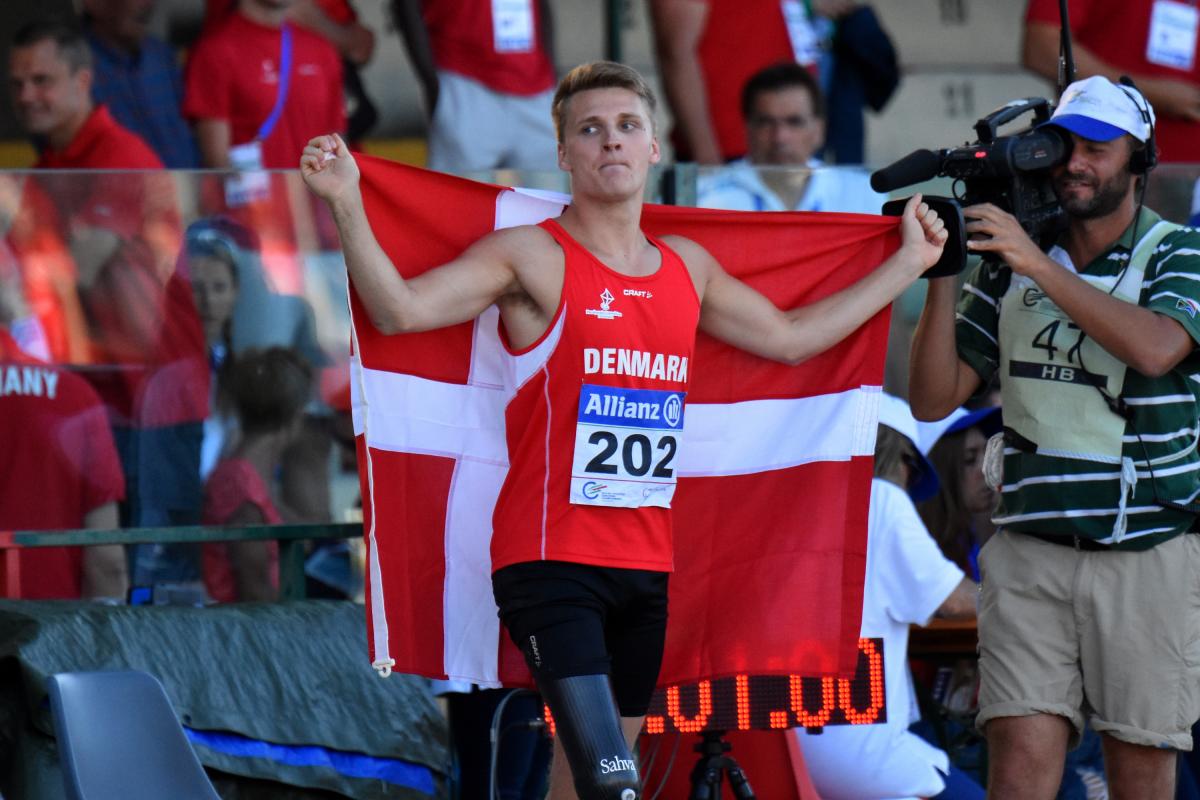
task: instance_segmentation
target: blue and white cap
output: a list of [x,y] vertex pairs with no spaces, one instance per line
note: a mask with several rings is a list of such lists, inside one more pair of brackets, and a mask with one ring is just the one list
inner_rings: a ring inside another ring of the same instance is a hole
[[916,450],[916,454],[919,460],[908,491],[911,498],[917,503],[932,498],[938,491],[940,484],[936,469],[920,448],[918,425],[907,402],[897,397],[881,393],[879,411],[879,424],[886,425],[907,438]]
[[1134,87],[1124,85],[1118,86],[1103,76],[1094,76],[1070,84],[1064,92],[1052,117],[1046,124],[1057,126],[1090,140],[1106,142],[1128,133],[1143,144],[1149,139],[1155,118],[1153,109],[1143,95]]

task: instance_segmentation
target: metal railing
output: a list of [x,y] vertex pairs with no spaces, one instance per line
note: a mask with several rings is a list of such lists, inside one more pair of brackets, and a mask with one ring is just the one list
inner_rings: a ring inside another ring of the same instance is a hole
[[21,549],[73,546],[91,546],[113,544],[128,545],[154,543],[167,544],[278,540],[280,549],[280,600],[295,600],[305,598],[304,542],[321,539],[344,539],[362,536],[362,523],[260,525],[237,527],[198,526],[146,527],[140,528],[0,531],[0,567],[5,577],[6,597],[19,597],[21,578],[17,554]]

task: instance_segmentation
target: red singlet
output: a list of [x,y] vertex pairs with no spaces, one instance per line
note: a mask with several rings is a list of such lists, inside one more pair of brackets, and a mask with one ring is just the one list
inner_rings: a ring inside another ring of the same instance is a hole
[[553,324],[538,342],[512,354],[540,361],[505,409],[510,468],[494,509],[492,548],[492,571],[514,563],[549,559],[602,566],[670,571],[673,565],[670,501],[673,492],[683,414],[700,306],[693,282],[681,258],[659,240],[648,237],[661,254],[661,267],[649,276],[627,276],[608,268],[572,238],[552,219],[540,224],[563,248],[565,260],[563,292]]

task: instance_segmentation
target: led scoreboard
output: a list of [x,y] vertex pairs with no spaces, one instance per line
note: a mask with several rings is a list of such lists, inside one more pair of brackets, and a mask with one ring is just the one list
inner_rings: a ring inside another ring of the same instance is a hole
[[[864,725],[887,722],[882,638],[865,638],[858,641],[858,661],[853,679],[807,677],[796,675],[742,675],[656,689],[647,713],[644,730],[646,734],[695,733],[711,730],[719,731],[781,729],[800,727],[816,729],[831,725]],[[553,724],[546,709],[547,719]]]

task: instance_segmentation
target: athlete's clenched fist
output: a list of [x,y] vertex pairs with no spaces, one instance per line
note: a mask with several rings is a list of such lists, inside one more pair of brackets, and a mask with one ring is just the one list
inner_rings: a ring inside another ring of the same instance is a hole
[[300,162],[301,175],[306,184],[313,193],[331,205],[343,199],[357,187],[359,179],[359,169],[347,146],[337,133],[312,138],[304,149]]

